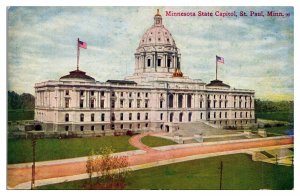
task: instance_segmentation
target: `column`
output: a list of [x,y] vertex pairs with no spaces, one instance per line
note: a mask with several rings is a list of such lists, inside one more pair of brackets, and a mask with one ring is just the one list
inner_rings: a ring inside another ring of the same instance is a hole
[[154,54],[152,54],[152,68],[154,68],[154,63],[155,59]]
[[167,69],[167,60],[168,58],[167,54],[165,54],[165,66]]

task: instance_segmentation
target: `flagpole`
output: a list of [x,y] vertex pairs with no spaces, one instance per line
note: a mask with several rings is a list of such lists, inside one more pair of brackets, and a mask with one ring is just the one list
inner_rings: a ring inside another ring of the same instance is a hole
[[79,70],[79,57],[80,53],[79,44],[79,39],[78,37],[77,44],[77,70]]
[[217,62],[217,55],[216,58],[216,81],[217,79],[217,68],[218,62],[217,64],[218,60]]

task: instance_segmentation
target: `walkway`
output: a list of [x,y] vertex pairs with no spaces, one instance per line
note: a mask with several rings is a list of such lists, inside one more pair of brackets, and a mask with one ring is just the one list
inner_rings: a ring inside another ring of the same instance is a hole
[[150,135],[150,133],[141,133],[143,134],[136,135],[130,138],[129,143],[133,146],[139,149],[147,152],[148,153],[152,153],[158,151],[154,149],[149,147],[150,146],[147,146],[141,142],[141,138],[145,137],[146,136]]
[[[128,155],[129,166],[138,166],[138,165],[155,163],[161,161],[173,160],[175,159],[198,155],[212,153],[218,153],[237,150],[248,150],[246,149],[276,146],[292,144],[294,143],[293,138],[284,137],[272,138],[266,138],[262,140],[258,140],[250,141],[248,140],[244,142],[240,141],[232,141],[229,143],[222,143],[211,145],[182,145],[178,148],[172,146],[166,149],[166,147],[161,148],[165,150],[159,150],[159,148],[153,149],[142,144],[141,145],[140,139],[147,134],[142,135],[138,135],[131,138],[130,143],[143,150],[147,152],[143,153],[137,153]],[[63,163],[58,161],[57,164],[44,164],[36,167],[36,180],[39,180],[52,178],[65,177],[69,176],[69,177],[86,173],[86,163],[83,159],[82,161],[67,162]],[[12,188],[19,184],[31,181],[31,167],[25,167],[8,167],[8,186]],[[56,183],[53,180],[52,183]]]

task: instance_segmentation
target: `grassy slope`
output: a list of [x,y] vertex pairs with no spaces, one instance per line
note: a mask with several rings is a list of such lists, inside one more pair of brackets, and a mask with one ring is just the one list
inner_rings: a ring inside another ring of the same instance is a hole
[[279,127],[275,127],[265,128],[265,129],[267,133],[273,133],[277,135],[277,134],[282,135],[287,135],[287,130],[293,129],[293,126],[281,126]]
[[160,138],[152,136],[146,136],[141,139],[142,143],[148,146],[153,147],[157,147],[162,146],[171,145],[178,144],[175,142],[167,139],[161,138]]
[[[257,189],[293,189],[293,167],[279,166],[261,162],[253,162],[250,156],[245,154],[236,154],[196,160],[162,166],[146,169],[134,171],[131,174],[127,179],[127,189],[219,189],[219,176],[220,172],[219,167],[221,159],[224,165],[223,176],[223,189],[244,189],[248,190]],[[87,180],[83,180],[77,181],[39,187],[39,189],[82,189],[83,184],[87,182]]]
[[[85,138],[63,139],[41,139],[37,141],[36,152],[36,161],[41,161],[59,159],[87,156],[92,149],[96,150],[104,146],[111,146],[116,152],[132,150],[136,149],[130,145],[128,141],[130,137],[126,136],[120,136],[116,137],[112,136],[105,136],[107,137],[95,138]],[[16,163],[31,162],[32,160],[32,149],[30,140],[20,139],[8,139],[8,164]]]
[[256,116],[257,118],[273,120],[285,121],[292,122],[294,121],[294,115],[293,113],[285,112],[264,112],[258,113],[257,111]]

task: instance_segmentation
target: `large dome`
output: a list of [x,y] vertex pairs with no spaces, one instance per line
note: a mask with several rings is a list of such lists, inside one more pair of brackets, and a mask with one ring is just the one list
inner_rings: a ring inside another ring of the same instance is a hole
[[175,41],[172,36],[172,34],[166,29],[162,23],[162,18],[160,14],[159,13],[159,9],[157,13],[154,17],[154,23],[151,28],[148,29],[144,34],[139,44],[139,47],[142,47],[152,45],[168,45],[176,47]]
[[139,47],[142,47],[152,45],[164,45],[168,44],[171,46],[176,46],[175,41],[172,36],[170,32],[162,25],[163,26],[153,26],[145,32],[139,44]]

